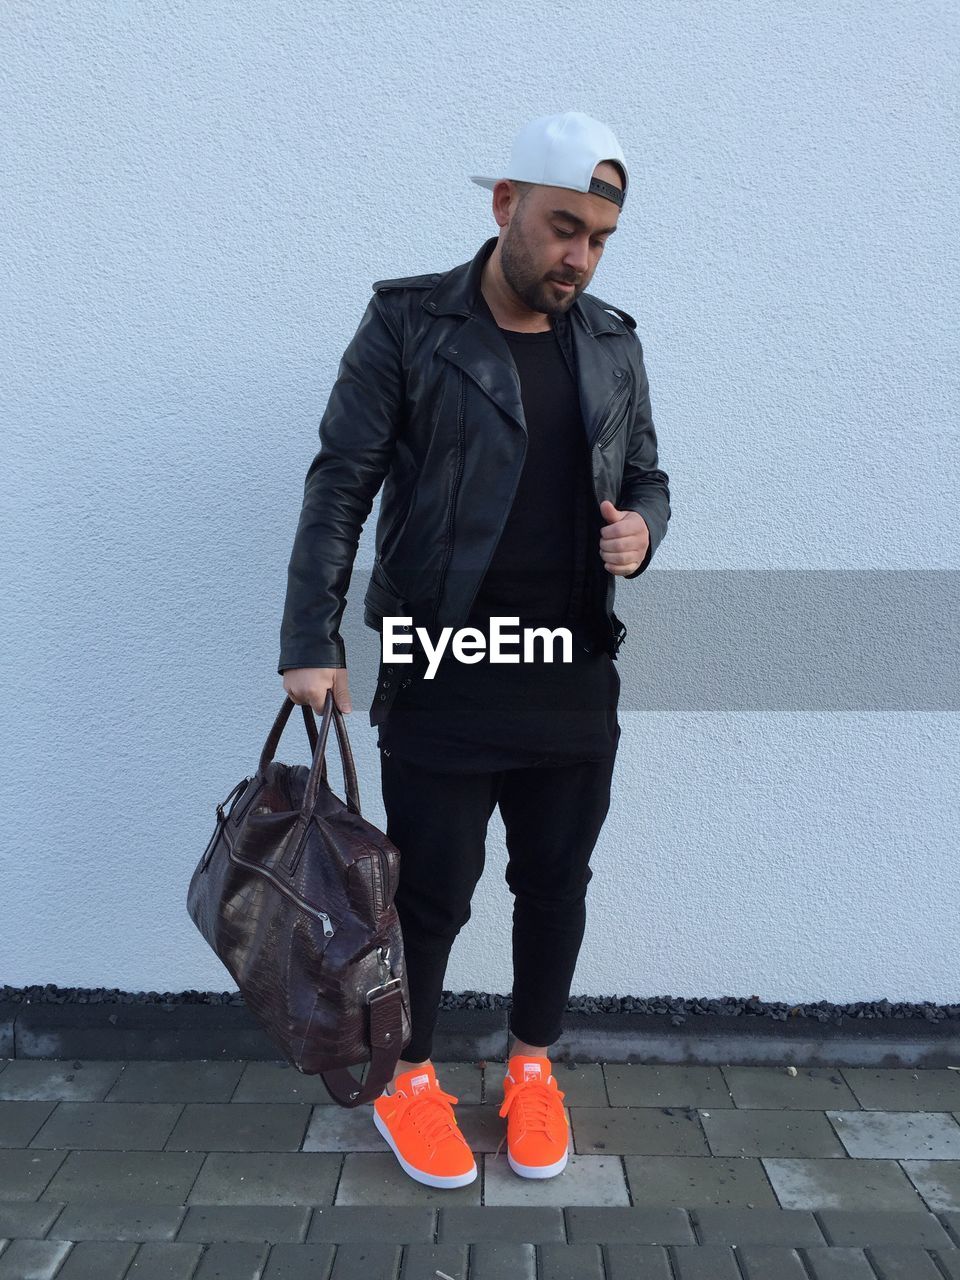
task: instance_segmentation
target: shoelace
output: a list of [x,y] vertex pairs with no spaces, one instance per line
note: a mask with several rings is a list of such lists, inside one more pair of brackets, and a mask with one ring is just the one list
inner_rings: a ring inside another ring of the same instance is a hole
[[[396,1100],[396,1108],[392,1115],[399,1127],[407,1118],[414,1123],[426,1142],[433,1144],[437,1143],[457,1128],[451,1117],[446,1104],[453,1104],[459,1101],[458,1097],[445,1092],[441,1087],[437,1086],[415,1094],[399,1098],[396,1094],[390,1095],[391,1099]],[[419,1104],[408,1118],[407,1114],[415,1104]]]
[[[557,1138],[556,1121],[553,1103],[555,1099],[564,1100],[565,1093],[544,1081],[530,1080],[510,1086],[508,1081],[505,1087],[508,1091],[499,1113],[500,1117],[507,1116],[514,1109],[518,1110],[521,1132],[538,1131],[546,1133],[550,1140]],[[505,1133],[498,1146],[495,1158],[499,1155],[507,1135]]]

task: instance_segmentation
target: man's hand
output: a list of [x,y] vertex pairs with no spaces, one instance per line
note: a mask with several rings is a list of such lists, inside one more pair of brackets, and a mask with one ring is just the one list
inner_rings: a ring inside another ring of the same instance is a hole
[[332,688],[336,705],[342,713],[349,713],[352,709],[349,692],[347,668],[289,668],[283,674],[283,688],[294,703],[310,705],[317,715],[322,715],[328,690]]
[[607,522],[601,532],[600,553],[607,571],[621,576],[629,574],[638,568],[645,558],[650,542],[649,529],[644,519],[637,511],[619,511],[610,500],[604,500],[600,506],[601,517]]

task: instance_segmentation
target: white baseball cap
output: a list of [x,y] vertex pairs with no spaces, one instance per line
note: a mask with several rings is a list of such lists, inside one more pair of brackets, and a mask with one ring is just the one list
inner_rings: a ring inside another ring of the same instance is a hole
[[[622,207],[627,187],[627,169],[622,149],[611,128],[581,112],[570,111],[541,117],[524,125],[515,137],[507,170],[500,178],[471,176],[471,181],[492,190],[496,182],[505,178],[538,184],[562,187],[600,195]],[[593,177],[593,170],[605,159],[617,163],[622,171],[623,190]]]

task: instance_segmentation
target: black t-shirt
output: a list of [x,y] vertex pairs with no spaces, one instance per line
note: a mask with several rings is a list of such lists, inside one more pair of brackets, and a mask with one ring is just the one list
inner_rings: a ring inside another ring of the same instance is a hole
[[[387,752],[442,772],[468,772],[603,759],[615,751],[619,734],[617,711],[620,683],[613,660],[595,644],[607,575],[598,551],[602,521],[590,480],[590,452],[582,421],[573,352],[564,316],[553,329],[535,334],[501,330],[518,369],[528,441],[523,470],[506,523],[466,622],[488,635],[491,616],[519,618],[512,632],[535,626],[568,627],[573,633],[572,662],[564,663],[557,643],[554,662],[543,661],[543,645],[536,645],[536,662],[494,663],[486,652],[480,662],[461,663],[448,647],[433,679],[422,678],[422,666],[400,666],[401,683],[387,719],[379,726],[379,746]],[[490,323],[495,322],[484,301],[480,303]],[[511,648],[522,657],[522,643]]]

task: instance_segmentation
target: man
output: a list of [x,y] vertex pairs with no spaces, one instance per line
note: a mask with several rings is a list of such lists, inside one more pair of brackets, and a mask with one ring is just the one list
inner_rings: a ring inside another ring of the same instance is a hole
[[[589,859],[606,815],[619,736],[616,655],[626,631],[612,609],[616,579],[644,573],[670,519],[668,476],[659,468],[646,374],[634,318],[585,292],[619,217],[629,182],[623,152],[610,129],[580,112],[535,119],[518,132],[505,178],[473,178],[493,192],[492,211],[500,230],[470,261],[447,272],[380,281],[345,355],[320,426],[321,446],[306,475],[303,507],[290,561],[279,668],[288,695],[320,712],[329,689],[343,712],[351,709],[340,624],[361,528],[383,483],[374,566],[365,599],[365,622],[383,632],[383,658],[370,718],[378,730],[387,833],[402,854],[396,905],[403,934],[413,1031],[391,1085],[373,1104],[373,1120],[408,1175],[430,1186],[455,1187],[474,1180],[477,1168],[429,1057],[449,948],[470,915],[471,896],[482,872],[487,822],[498,805],[505,824],[509,861],[505,878],[514,897],[512,1035],[503,1102],[509,1165],[523,1177],[559,1174],[568,1160],[568,1121],[547,1051],[558,1037],[584,930]],[[505,659],[494,655],[494,633],[506,619],[543,641]],[[549,660],[544,631],[567,633],[566,660]],[[461,640],[436,659],[453,631]]]

